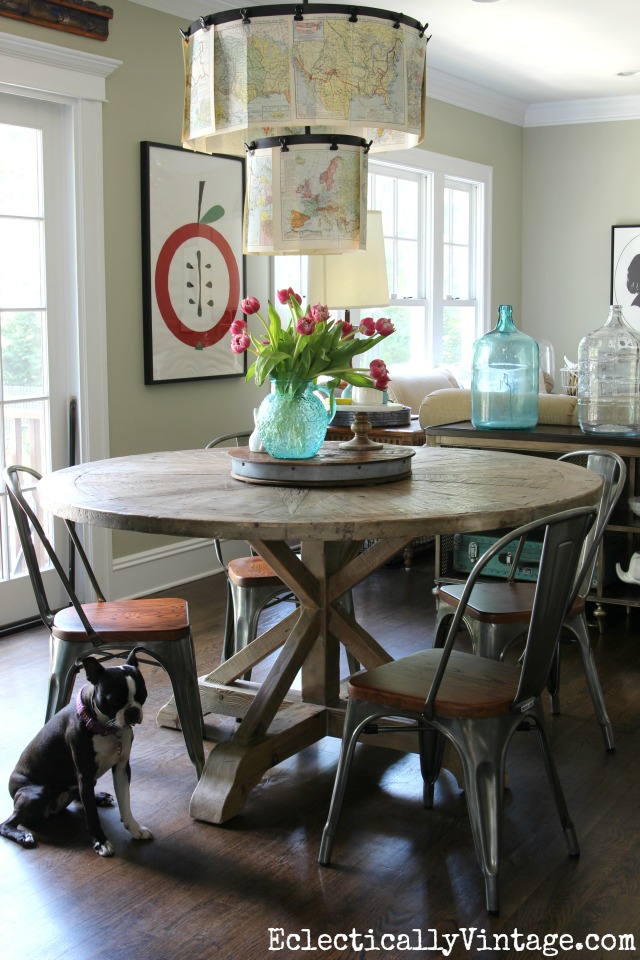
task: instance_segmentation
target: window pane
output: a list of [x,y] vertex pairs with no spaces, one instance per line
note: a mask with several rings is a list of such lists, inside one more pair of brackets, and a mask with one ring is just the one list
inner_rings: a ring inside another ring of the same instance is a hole
[[418,182],[398,179],[398,218],[397,232],[399,237],[417,240],[418,234],[418,219],[419,215],[418,200],[419,187]]
[[455,244],[469,244],[470,210],[469,204],[470,200],[468,191],[455,190],[451,190],[452,198],[452,239]]
[[5,399],[10,400],[42,395],[45,391],[45,369],[43,319],[43,314],[39,312],[16,312],[2,312],[0,323],[2,382]]
[[0,215],[8,216],[37,217],[42,216],[41,172],[40,167],[40,151],[41,132],[35,129],[5,124],[0,124]]
[[7,219],[0,219],[0,302],[5,308],[18,307],[45,307],[45,293],[43,247],[43,221]]
[[422,364],[421,356],[416,358],[416,343],[424,343],[425,310],[423,306],[410,307],[405,305],[399,306],[391,306],[361,312],[362,315],[373,316],[375,320],[382,316],[389,317],[395,325],[395,332],[383,340],[372,350],[354,359],[358,366],[367,367],[371,360],[378,358],[383,360],[389,366],[392,379],[394,366],[411,364],[412,359]]
[[416,241],[397,240],[397,253],[398,261],[397,265],[398,275],[397,288],[395,292],[399,298],[418,297],[418,263],[417,256],[418,250]]
[[393,178],[377,175],[375,178],[375,209],[382,210],[383,231],[386,236],[394,236],[396,231],[394,204],[394,182]]
[[443,333],[442,360],[443,364],[459,364],[464,367],[471,365],[473,343],[475,339],[475,307],[469,306],[445,305],[443,311]]
[[44,401],[16,401],[4,404],[5,445],[6,464],[20,464],[29,466],[41,473],[47,472],[46,428],[48,421],[48,403]]
[[451,295],[460,299],[470,299],[469,282],[469,252],[467,247],[453,247],[451,250],[452,263],[451,290]]

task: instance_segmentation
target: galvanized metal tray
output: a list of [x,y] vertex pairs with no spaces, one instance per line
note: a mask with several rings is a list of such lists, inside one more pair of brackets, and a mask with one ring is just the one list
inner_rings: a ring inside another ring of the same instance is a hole
[[259,484],[304,487],[333,487],[387,483],[404,479],[411,475],[411,459],[415,454],[415,448],[386,444],[377,449],[362,451],[343,449],[338,442],[327,441],[313,458],[302,460],[272,458],[269,454],[250,451],[248,447],[230,448],[228,453],[232,461],[231,475],[236,479]]

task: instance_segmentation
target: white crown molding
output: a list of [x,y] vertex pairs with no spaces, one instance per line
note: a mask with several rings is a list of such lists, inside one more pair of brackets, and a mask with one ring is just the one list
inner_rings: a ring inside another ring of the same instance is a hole
[[524,126],[529,127],[629,120],[640,120],[640,96],[623,96],[616,97],[550,102],[531,103],[527,108]]
[[524,125],[527,108],[526,103],[429,67],[426,78],[428,97],[520,126]]
[[51,75],[42,76],[43,71],[53,70],[58,80],[58,93],[94,100],[106,100],[105,81],[122,62],[98,55],[84,53],[68,48],[0,32],[0,81],[33,89],[48,89],[51,84]]
[[175,0],[130,0],[128,1],[157,10],[186,20],[187,24],[203,16],[226,9],[234,9],[240,7],[242,4],[233,0],[229,2],[222,2],[220,0]]

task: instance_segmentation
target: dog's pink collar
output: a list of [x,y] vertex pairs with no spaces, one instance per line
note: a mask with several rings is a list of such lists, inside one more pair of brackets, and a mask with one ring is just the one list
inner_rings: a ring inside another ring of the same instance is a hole
[[104,726],[92,716],[88,711],[82,697],[83,692],[87,685],[84,685],[77,694],[76,703],[76,713],[90,733],[104,736],[113,735],[114,731]]

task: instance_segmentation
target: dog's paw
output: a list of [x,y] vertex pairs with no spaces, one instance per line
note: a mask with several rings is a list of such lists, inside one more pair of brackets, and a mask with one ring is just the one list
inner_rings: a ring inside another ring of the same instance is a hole
[[98,841],[94,841],[93,848],[98,855],[102,857],[110,857],[114,855],[114,850],[113,846],[109,840],[105,840],[104,842]]
[[30,832],[24,831],[26,832],[20,832],[16,838],[17,842],[22,846],[28,848],[32,848],[37,846],[37,842],[34,837]]
[[111,794],[104,792],[100,792],[95,794],[96,805],[99,807],[109,807],[114,806],[115,802],[114,798]]
[[153,835],[150,829],[136,823],[135,825],[129,828],[131,834],[133,839],[140,840],[153,840]]

